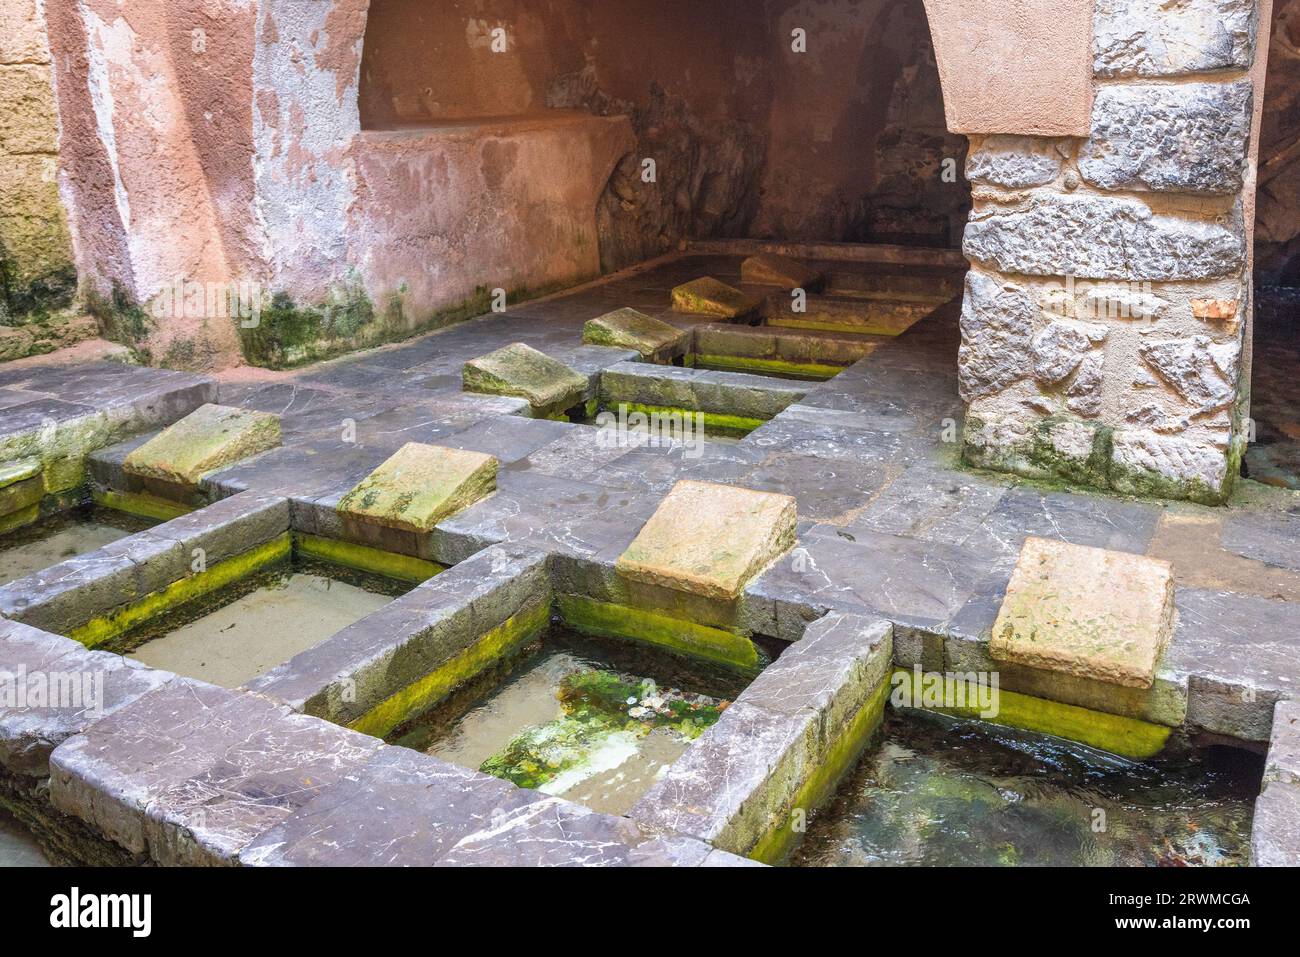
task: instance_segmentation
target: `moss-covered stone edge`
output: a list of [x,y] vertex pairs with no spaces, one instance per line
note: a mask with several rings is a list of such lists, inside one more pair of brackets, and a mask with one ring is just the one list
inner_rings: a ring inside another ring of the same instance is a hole
[[576,631],[601,637],[640,641],[686,656],[700,659],[751,675],[761,670],[762,660],[757,647],[747,635],[624,605],[599,601],[581,596],[561,594],[555,600],[557,614],[566,625]]
[[352,730],[382,738],[405,722],[432,707],[463,684],[513,652],[528,645],[550,626],[551,610],[548,602],[542,601],[520,611],[482,634],[469,646],[423,676],[390,696],[347,725]]
[[[1173,732],[1173,728],[1130,717],[1106,713],[1010,691],[998,689],[998,714],[991,718],[983,717],[978,706],[930,709],[950,716],[987,721],[1012,728],[1051,735],[1134,760],[1145,760],[1156,756],[1164,749]],[[913,671],[895,668],[892,679],[894,686],[906,689],[906,700],[915,700],[922,694]],[[945,675],[944,701],[964,700],[955,685],[956,679]]]
[[445,570],[444,566],[419,558],[386,551],[366,545],[294,531],[292,536],[295,554],[308,558],[400,581],[421,583],[430,579]]
[[277,563],[289,561],[292,555],[292,536],[287,532],[244,552],[215,564],[205,570],[175,581],[166,587],[120,607],[107,615],[97,617],[72,630],[68,636],[93,649],[122,635],[144,622],[218,590],[247,576]]
[[[960,463],[969,468],[1014,474],[1027,479],[1088,487],[1134,497],[1185,500],[1204,505],[1217,506],[1228,502],[1235,488],[1246,443],[1237,432],[1227,452],[1225,479],[1219,487],[1213,487],[1199,480],[1180,480],[1145,470],[1128,468],[1113,460],[1114,428],[1059,414],[1042,420],[1028,440],[1011,445],[990,447],[972,439],[984,429],[985,421],[976,416],[968,416],[964,425]],[[1056,449],[1050,438],[1051,430],[1068,422],[1082,425],[1094,433],[1089,453],[1084,459],[1067,456]]]

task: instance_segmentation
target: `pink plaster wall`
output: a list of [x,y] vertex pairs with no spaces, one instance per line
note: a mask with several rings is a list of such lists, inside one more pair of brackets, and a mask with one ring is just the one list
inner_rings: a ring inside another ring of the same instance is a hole
[[1093,92],[1092,77],[1093,0],[924,0],[942,82],[949,131],[967,134],[1024,134],[1048,136],[1088,136]]

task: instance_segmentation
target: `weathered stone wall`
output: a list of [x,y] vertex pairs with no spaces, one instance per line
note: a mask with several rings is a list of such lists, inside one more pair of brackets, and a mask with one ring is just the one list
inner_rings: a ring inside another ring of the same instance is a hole
[[1229,491],[1244,444],[1248,379],[1246,349],[1250,311],[1249,224],[1253,209],[1253,139],[1267,35],[1257,35],[1258,16],[1269,0],[1193,0],[1173,6],[1154,0],[1097,0],[1093,65],[1096,85],[1089,138],[973,137],[968,166],[975,206],[963,245],[971,264],[962,318],[960,388],[968,409],[963,451],[968,464],[1139,493],[1219,502]]
[[[52,85],[52,67],[41,0],[6,0],[0,7],[0,326],[13,326],[42,318],[69,305],[76,285],[67,220],[58,192],[58,124]],[[30,336],[16,331],[0,337],[0,359],[12,358],[21,341],[29,344]]]

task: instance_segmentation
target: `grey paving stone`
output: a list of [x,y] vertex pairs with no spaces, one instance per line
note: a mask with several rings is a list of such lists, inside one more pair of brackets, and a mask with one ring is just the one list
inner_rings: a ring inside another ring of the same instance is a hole
[[1300,786],[1300,701],[1289,700],[1278,702],[1274,711],[1272,731],[1267,756],[1267,762],[1264,776],[1266,781],[1277,781]]
[[490,826],[498,817],[541,798],[533,792],[522,791],[503,781],[402,748],[382,747],[355,773],[322,791],[280,823],[261,834],[240,855],[241,863],[251,866],[430,866],[447,853],[462,838]]
[[1268,782],[1255,803],[1251,837],[1251,861],[1254,866],[1267,867],[1300,867],[1300,786],[1279,782]]
[[20,689],[24,696],[10,707],[0,707],[0,765],[11,773],[41,778],[48,777],[48,756],[58,744],[174,677],[117,655],[90,651],[73,640],[34,629],[19,623],[0,620],[0,673],[16,694]]
[[64,634],[121,605],[141,597],[139,576],[136,565],[128,556],[109,553],[102,549],[70,558],[60,563],[0,587],[0,614],[47,631]]
[[806,710],[813,712],[819,720],[819,754],[826,754],[844,728],[888,676],[893,664],[891,623],[870,617],[833,612],[808,626],[802,638],[787,649],[744,690],[737,701],[779,714],[794,715]]
[[964,541],[964,546],[975,552],[985,567],[1013,566],[1027,536],[1034,536],[1102,548],[1139,554],[1145,553],[1152,539],[1161,514],[1161,506],[1083,493],[1043,492],[1026,487],[1008,489],[978,530]]
[[560,799],[551,798],[526,804],[499,816],[489,827],[461,838],[436,865],[442,867],[543,867],[700,866],[711,851],[706,844],[679,837],[657,838],[628,819],[601,814]]
[[864,531],[848,539],[844,531],[833,526],[817,526],[799,542],[794,551],[763,573],[745,592],[782,601],[808,604],[823,610],[871,612],[885,618],[913,623],[928,621],[937,625],[945,621],[965,603],[985,573],[978,554],[966,548]]
[[1300,511],[1284,512],[1273,511],[1251,512],[1234,512],[1224,519],[1221,540],[1224,548],[1236,554],[1278,567],[1300,570]]
[[1170,667],[1189,676],[1188,723],[1245,740],[1264,741],[1270,737],[1274,704],[1280,699],[1300,696],[1300,662],[1295,655],[1295,636],[1300,634],[1300,611],[1295,604],[1210,590],[1181,588],[1175,593],[1179,619],[1167,661]]

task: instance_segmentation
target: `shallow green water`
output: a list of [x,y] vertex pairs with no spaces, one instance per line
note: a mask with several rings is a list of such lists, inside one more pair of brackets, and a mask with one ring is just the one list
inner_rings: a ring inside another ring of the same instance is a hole
[[702,674],[666,656],[650,655],[557,631],[510,663],[472,683],[451,700],[396,731],[388,741],[401,745],[608,813],[624,814],[717,718],[727,696],[740,690],[731,680]]
[[151,666],[226,687],[238,687],[388,604],[411,586],[313,563],[292,563],[258,574],[202,601],[147,624],[107,646]]
[[1148,763],[1131,762],[1058,739],[942,717],[891,715],[881,745],[868,752],[831,805],[815,817],[792,863],[805,866],[922,865],[1027,866],[1165,866],[1246,865],[1252,806],[1259,789],[1261,762],[1257,756],[1225,747],[1186,752]]
[[106,545],[152,526],[155,522],[105,508],[88,508],[53,516],[0,537],[0,583],[8,582],[34,573],[78,555],[94,551]]

